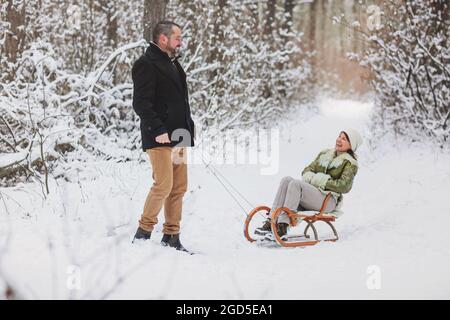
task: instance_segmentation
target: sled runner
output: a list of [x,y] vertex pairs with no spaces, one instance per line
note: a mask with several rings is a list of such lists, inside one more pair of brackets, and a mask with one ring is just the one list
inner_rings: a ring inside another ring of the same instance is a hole
[[[339,238],[333,223],[336,220],[337,216],[334,212],[328,213],[324,213],[324,210],[332,194],[328,194],[325,198],[321,208],[319,212],[315,211],[300,211],[296,212],[284,207],[277,208],[270,217],[271,221],[271,227],[274,239],[278,244],[284,247],[294,247],[311,246],[323,241],[337,241]],[[307,224],[302,234],[294,235],[288,233],[288,234],[282,237],[278,234],[276,222],[278,217],[281,213],[286,213],[289,218],[291,227],[294,227],[303,221]],[[263,213],[266,215],[270,212],[270,208],[266,206],[258,206],[249,213],[245,222],[244,233],[245,236],[248,241],[252,242],[259,241],[250,235],[249,226],[254,216],[258,213]],[[320,221],[327,224],[332,230],[335,238],[325,239],[319,239],[317,230],[314,224]],[[311,237],[308,233],[309,229],[313,230],[314,239],[310,239]]]

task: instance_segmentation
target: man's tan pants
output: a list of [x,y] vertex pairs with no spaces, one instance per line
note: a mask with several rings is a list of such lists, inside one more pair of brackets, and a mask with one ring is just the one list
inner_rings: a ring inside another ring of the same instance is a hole
[[152,167],[152,174],[154,182],[147,196],[144,207],[143,213],[139,222],[139,226],[146,231],[152,231],[155,225],[158,221],[157,217],[163,205],[164,205],[165,222],[163,226],[163,233],[168,234],[178,234],[180,231],[180,226],[183,196],[187,189],[187,177],[186,148],[173,147],[158,147],[145,150],[149,156]]

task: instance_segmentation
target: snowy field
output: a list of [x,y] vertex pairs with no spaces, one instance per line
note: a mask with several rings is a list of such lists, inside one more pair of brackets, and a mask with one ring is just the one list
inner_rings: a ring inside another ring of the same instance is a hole
[[298,113],[280,127],[279,142],[274,152],[275,174],[261,174],[262,166],[251,164],[214,164],[211,170],[216,169],[254,205],[270,205],[282,176],[300,177],[300,172],[323,148],[332,147],[340,130],[349,126],[359,129],[367,139],[358,153],[360,167],[351,192],[345,196],[343,210],[345,214],[335,223],[341,239],[335,243],[325,243],[305,248],[264,247],[247,242],[243,235],[245,214],[208,169],[200,163],[190,165],[189,190],[185,197],[181,239],[185,247],[199,253],[193,256],[160,246],[161,224],[157,226],[149,242],[131,243],[147,193],[152,183],[150,167],[144,153],[145,161],[122,163],[101,162],[84,164],[84,170],[72,172],[80,177],[79,182],[51,181],[51,195],[44,201],[39,185],[25,184],[12,188],[2,188],[2,202],[0,208],[0,292],[4,292],[5,279],[26,299],[386,299],[450,299],[450,154],[426,146],[426,141],[408,144],[387,137],[369,142],[367,125],[371,105],[352,101],[323,99],[316,114]]

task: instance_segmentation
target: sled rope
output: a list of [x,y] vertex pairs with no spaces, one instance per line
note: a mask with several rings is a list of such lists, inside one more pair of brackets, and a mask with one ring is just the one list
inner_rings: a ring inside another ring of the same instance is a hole
[[[219,170],[212,165],[212,159],[208,164],[204,158],[202,153],[201,155],[202,161],[205,166],[215,177],[224,188],[228,194],[232,197],[235,202],[242,210],[247,217],[249,215],[246,210],[240,201],[236,197],[230,189],[230,188],[225,185],[224,181],[234,190],[234,192],[252,208],[255,206],[248,201],[246,197],[226,178]],[[201,142],[193,147],[193,149],[197,149],[204,141],[203,139]],[[224,130],[226,128],[224,127],[218,130],[217,130],[216,134]],[[223,182],[221,178],[224,180]]]
[[207,166],[207,167],[209,166],[215,170],[217,174],[221,176],[223,180],[225,180],[228,184],[241,198],[242,199],[252,208],[254,207],[254,205],[248,201],[248,199],[232,184],[220,171],[209,163]]
[[[248,216],[247,211],[242,204],[237,198],[226,184],[222,180],[222,179],[226,181],[240,197],[246,201],[251,206],[250,202],[233,186],[231,182],[230,182],[221,174],[218,169],[214,167],[211,163],[212,162],[208,163],[207,164],[202,155],[202,160],[206,168],[210,171],[233,199],[237,205],[241,208],[245,215]],[[222,175],[221,176],[220,178],[218,174]]]

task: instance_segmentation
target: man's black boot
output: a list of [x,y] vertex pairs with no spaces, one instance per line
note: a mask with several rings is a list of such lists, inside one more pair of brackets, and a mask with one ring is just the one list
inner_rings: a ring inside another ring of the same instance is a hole
[[168,234],[163,234],[163,239],[162,237],[161,243],[163,246],[167,246],[175,248],[175,249],[180,251],[189,252],[186,248],[184,248],[180,241],[179,234],[170,235]]
[[149,240],[151,236],[151,231],[147,231],[139,227],[137,230],[132,242],[133,244],[136,239]]

